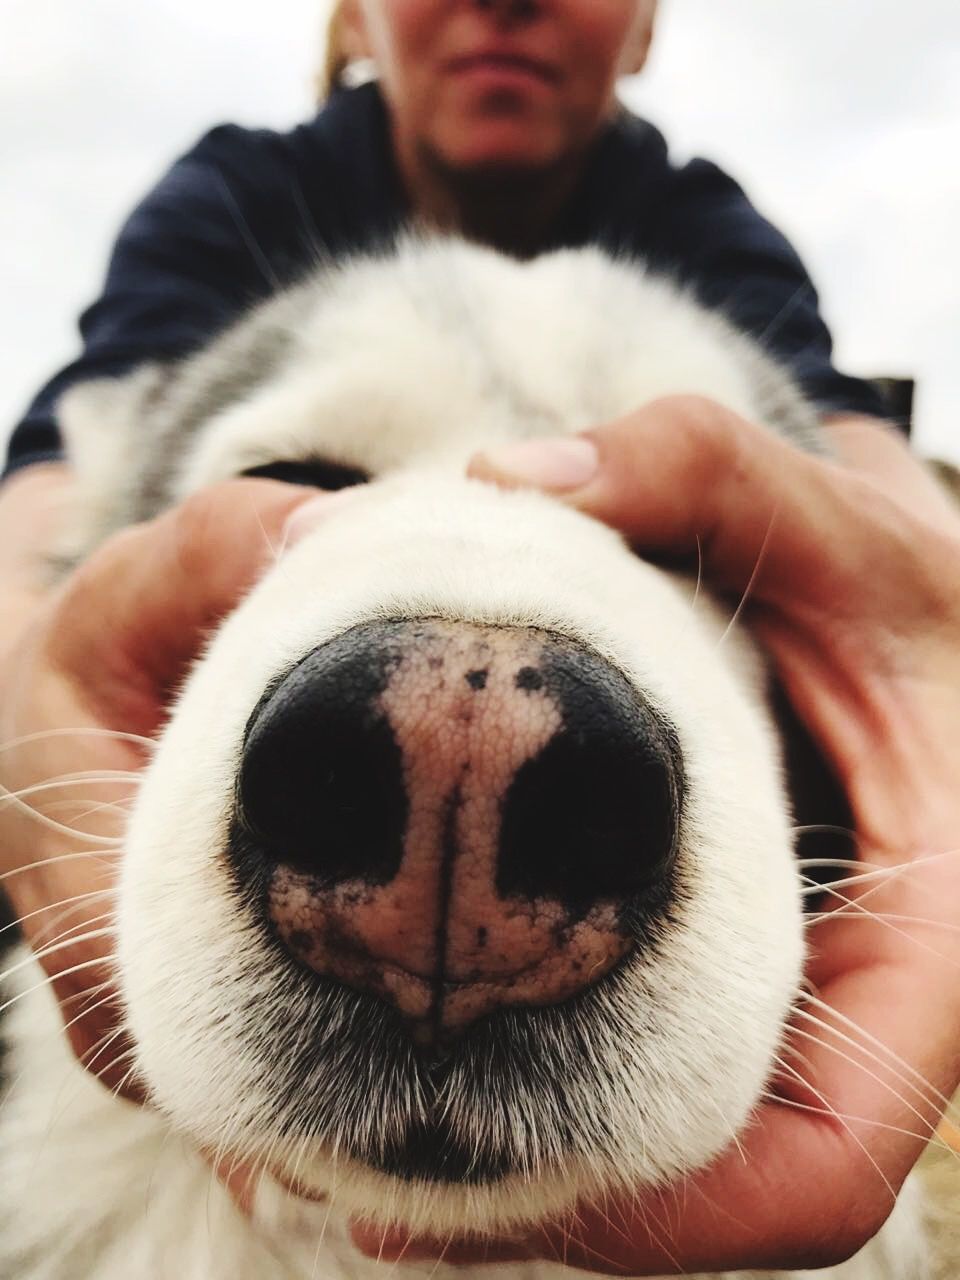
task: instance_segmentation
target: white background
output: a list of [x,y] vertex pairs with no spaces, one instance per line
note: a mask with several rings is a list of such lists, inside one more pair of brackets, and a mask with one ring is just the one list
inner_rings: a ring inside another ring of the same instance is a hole
[[[919,379],[918,440],[922,451],[960,458],[960,2],[944,0],[663,0],[660,29],[648,73],[625,90],[629,101],[665,131],[678,158],[704,153],[736,175],[760,207],[794,240],[812,271],[837,340],[839,362],[851,372],[905,374]],[[212,124],[224,120],[284,127],[311,113],[313,75],[320,57],[325,0],[281,0],[249,6],[223,0],[0,0],[0,437],[41,381],[74,352],[73,318],[97,290],[109,243],[122,217],[176,155]]]

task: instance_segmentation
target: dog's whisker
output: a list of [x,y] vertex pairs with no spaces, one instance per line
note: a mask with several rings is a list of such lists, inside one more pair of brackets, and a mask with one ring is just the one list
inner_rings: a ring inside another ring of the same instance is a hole
[[17,917],[8,924],[0,927],[0,935],[9,930],[21,927],[27,921],[33,919],[50,911],[70,905],[76,905],[94,899],[116,895],[116,889],[106,889],[89,891],[52,902],[46,903],[42,906]]
[[[99,1079],[99,1073],[93,1071],[94,1065],[110,1045],[114,1043],[124,1035],[125,1028],[121,1025],[109,1030],[82,1054],[79,1059],[83,1068]],[[100,1070],[105,1070],[113,1065],[112,1061]]]
[[104,862],[105,867],[112,866],[122,851],[112,846],[70,852],[46,857],[19,866],[0,874],[0,883],[14,877],[28,872],[41,870],[50,866],[79,860],[99,860]]
[[805,1009],[794,1008],[793,1018],[801,1018],[833,1036],[891,1074],[926,1104],[944,1113],[951,1111],[953,1106],[951,1099],[940,1091],[918,1071],[887,1046],[839,1011],[812,995],[804,994],[803,999],[818,1008],[863,1039],[859,1040]]
[[86,935],[86,931],[100,925],[115,926],[115,912],[113,908],[90,916],[84,916],[63,928],[59,927],[71,912],[82,909],[79,903],[76,908],[71,908],[55,921],[49,922],[46,928],[59,930],[49,936],[45,936],[45,931],[41,930],[31,946],[34,956],[41,957],[46,947],[55,944],[67,945]]
[[926,1127],[920,1132],[877,1119],[872,1117],[842,1113],[791,1098],[787,1098],[773,1091],[765,1090],[762,1096],[768,1101],[812,1114],[844,1120],[850,1123],[900,1135],[932,1144],[948,1151],[960,1162],[960,1155],[936,1136],[936,1126]]
[[[101,814],[112,814],[125,821],[129,819],[137,798],[131,795],[125,798],[92,802],[66,798],[44,804],[44,812],[50,815],[58,815],[72,810],[74,822]],[[82,808],[77,807],[82,804]]]
[[[109,936],[114,936],[115,932],[113,928],[94,929],[41,948],[27,957],[10,966],[0,974],[0,983],[4,982],[17,973],[32,966],[35,961],[45,959],[50,955],[82,943]],[[86,963],[103,963],[102,956]],[[48,977],[47,982],[53,977],[61,977],[65,974],[58,974]],[[1,1005],[0,1012],[8,1006]]]
[[77,771],[50,777],[15,790],[4,789],[0,800],[22,798],[29,795],[81,785],[113,784],[118,782],[137,784],[140,780],[140,775],[129,771],[113,770],[93,770],[89,771]]
[[[888,913],[875,913],[864,905],[864,899],[883,886],[878,886],[856,899],[850,899],[830,886],[826,886],[824,891],[839,900],[842,905],[831,911],[811,915],[808,919],[812,926],[826,921],[840,919],[847,921],[858,919],[882,924],[899,937],[952,967],[960,969],[960,961],[956,961],[935,949],[914,934],[900,927],[893,920],[902,919],[928,927],[935,926],[939,922],[908,916],[901,917]],[[960,932],[956,925],[944,924],[948,931]]]
[[[114,1098],[119,1098],[127,1087],[132,1079],[136,1076],[137,1070],[136,1062],[135,1061],[111,1091]],[[111,1065],[116,1066],[122,1059],[126,1055],[120,1054]],[[132,1049],[128,1051],[129,1056],[135,1058],[135,1051]]]
[[866,1144],[855,1132],[850,1122],[838,1113],[822,1092],[815,1088],[810,1082],[794,1069],[782,1064],[789,1074],[793,1075],[802,1086],[821,1102],[827,1113],[837,1120],[861,1151],[869,1163],[873,1167],[889,1193],[892,1201],[896,1201],[896,1191],[876,1159],[872,1154]]
[[[874,1081],[891,1094],[924,1125],[933,1133],[939,1120],[939,1110],[928,1099],[923,1100],[936,1113],[933,1120],[926,1116],[887,1080],[885,1080],[862,1061],[855,1058],[839,1046],[826,1041],[817,1036],[794,1025],[788,1033],[792,1036],[799,1036],[834,1054]],[[802,1080],[802,1074],[782,1063],[781,1066],[797,1079]],[[903,1084],[907,1083],[898,1077],[898,1083]]]
[[738,603],[731,616],[728,623],[717,644],[717,649],[721,648],[735,629],[748,603],[760,573],[768,548],[770,538],[774,528],[777,516],[776,508],[771,515],[760,546],[753,569]]
[[[153,751],[157,745],[155,739],[126,731],[113,730],[99,726],[87,726],[74,728],[63,727],[33,732],[0,743],[0,753],[20,748],[29,745],[55,739],[82,736],[98,738],[141,746]],[[131,771],[129,777],[134,778],[140,775]]]
[[[98,1072],[92,1074],[100,1083],[104,1083],[106,1075],[110,1072],[116,1071],[127,1059],[133,1057],[134,1051],[131,1047],[112,1056],[103,1065]],[[129,1080],[135,1074],[132,1066],[124,1075],[119,1083],[112,1091],[115,1097],[119,1097]],[[103,1045],[104,1050],[109,1046]],[[119,1037],[120,1030],[116,1033]]]
[[[844,859],[840,858],[796,858],[796,865],[802,870],[819,867],[845,869],[859,872],[867,869],[872,875],[894,877],[923,869],[960,855],[960,846],[891,864],[874,864],[867,858]],[[856,835],[843,828],[827,827],[826,832],[834,831],[838,834]],[[820,827],[793,828],[795,832],[820,830]],[[838,883],[850,883],[846,878]]]
[[67,1030],[98,1010],[108,1005],[118,1006],[118,1000],[116,992],[112,988],[112,984],[108,982],[103,982],[82,993],[86,999],[101,994],[104,990],[108,990],[108,994],[87,1007],[64,1024],[63,1030]]
[[[115,935],[115,927],[104,927],[93,929],[89,927],[94,921],[84,920],[64,931],[62,938],[54,939],[32,950],[30,960],[44,961],[51,955],[74,946],[81,942],[86,942]],[[0,981],[4,980],[9,974],[25,966],[22,962],[0,975]],[[101,913],[97,920],[105,919],[114,920],[114,911]],[[77,933],[77,928],[82,931]]]
[[109,845],[118,846],[123,842],[121,837],[109,837],[99,834],[86,833],[52,819],[16,795],[0,785],[0,806],[7,804],[48,829],[80,842],[87,842],[99,846],[105,842]]
[[[790,829],[793,835],[815,834],[836,835],[854,840],[858,839],[858,833],[852,829],[840,825],[818,823],[820,824],[809,824],[793,825]],[[797,865],[802,868],[815,867],[840,867],[856,869],[865,865],[858,859],[850,859],[815,857],[797,858]]]
[[[53,981],[84,971],[95,966],[102,966],[102,959],[98,957],[81,962],[53,975],[45,977],[43,981],[9,998],[0,1005],[0,1013],[4,1012],[35,992],[49,987]],[[15,966],[7,971],[4,975],[0,975],[0,982],[2,982],[20,966]]]
[[[873,921],[883,924],[895,923],[912,924],[953,933],[960,933],[960,926],[951,922],[911,915],[883,911],[879,912],[863,908],[859,902],[854,901],[827,911],[810,914],[806,919],[810,925],[838,919],[854,919],[864,922]],[[905,931],[897,929],[897,933],[906,936]]]

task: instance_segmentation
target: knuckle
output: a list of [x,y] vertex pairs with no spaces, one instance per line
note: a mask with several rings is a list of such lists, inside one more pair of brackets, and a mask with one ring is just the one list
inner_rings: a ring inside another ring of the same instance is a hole
[[91,600],[99,598],[106,592],[113,592],[118,574],[124,566],[139,560],[143,551],[144,534],[142,526],[131,526],[111,535],[84,560],[72,570],[62,583],[59,595],[58,606],[61,611],[88,607]]
[[740,457],[742,450],[743,422],[738,416],[716,401],[700,395],[688,394],[669,398],[669,407],[672,420],[671,427],[678,444],[688,456],[691,464],[712,469],[720,465],[728,465]]
[[[158,528],[164,541],[161,551],[162,557],[177,577],[201,582],[205,580],[210,566],[217,559],[218,525],[221,513],[218,504],[206,494],[198,494],[187,499],[159,520]],[[219,532],[222,538],[222,525]]]
[[218,483],[189,495],[176,506],[157,518],[154,523],[158,536],[167,542],[166,550],[179,569],[188,574],[204,574],[207,568],[218,559],[224,544],[231,541],[238,511],[246,511],[249,507],[249,497],[238,491],[243,489],[245,482],[232,480]]
[[286,506],[302,498],[302,488],[260,478],[236,477],[212,484],[187,496],[157,521],[171,520],[170,531],[186,561],[204,560],[237,534],[239,525],[260,530],[264,519],[268,518],[272,509]]
[[694,432],[713,433],[732,415],[728,409],[719,402],[704,395],[693,393],[684,393],[668,397],[659,403],[668,407],[679,425]]
[[227,505],[227,485],[220,484],[190,494],[168,513],[173,532],[178,539],[190,543],[207,541],[222,516]]

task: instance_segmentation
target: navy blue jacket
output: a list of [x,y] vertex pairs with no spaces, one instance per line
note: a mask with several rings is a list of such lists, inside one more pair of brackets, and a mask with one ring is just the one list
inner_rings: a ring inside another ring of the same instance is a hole
[[[375,86],[337,91],[315,119],[284,133],[225,125],[212,130],[170,170],[127,220],[114,247],[102,296],[81,315],[82,353],[40,391],[11,437],[7,469],[62,455],[55,413],[56,400],[69,385],[98,376],[124,373],[145,360],[180,357],[200,347],[254,302],[302,275],[314,262],[387,242],[404,224],[408,210],[391,153],[384,105]],[[798,256],[783,236],[756,212],[735,182],[712,164],[698,159],[680,168],[670,164],[664,139],[651,125],[624,111],[597,142],[578,186],[543,248],[595,244],[638,256],[691,284],[704,303],[717,307],[791,367],[803,390],[822,411],[884,415],[885,406],[871,385],[842,375],[831,364],[831,336],[819,315],[817,295]]]

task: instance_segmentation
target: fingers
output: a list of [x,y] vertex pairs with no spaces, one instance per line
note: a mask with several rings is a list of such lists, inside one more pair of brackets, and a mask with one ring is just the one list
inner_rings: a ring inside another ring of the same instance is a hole
[[535,1260],[541,1256],[538,1247],[540,1241],[484,1239],[447,1240],[413,1237],[407,1231],[379,1227],[355,1221],[350,1228],[351,1239],[358,1250],[366,1256],[385,1263],[413,1264],[431,1261],[453,1265],[486,1265]]
[[835,1265],[853,1255],[875,1234],[893,1207],[893,1198],[881,1184],[878,1198],[863,1193],[871,1168],[851,1158],[834,1124],[766,1104],[737,1148],[704,1173],[682,1181],[658,1193],[608,1198],[602,1206],[579,1206],[574,1220],[546,1228],[541,1235],[540,1256],[602,1274],[634,1276],[758,1270],[811,1270]]
[[113,537],[73,574],[55,605],[58,615],[51,642],[52,657],[68,677],[79,677],[87,697],[101,718],[135,732],[150,733],[156,728],[169,695],[210,632],[280,552],[284,526],[293,511],[312,496],[313,491],[268,480],[240,478],[209,488],[149,523],[131,528]]
[[[874,484],[831,463],[803,454],[770,432],[705,399],[675,396],[651,404],[621,420],[592,431],[574,441],[538,441],[475,456],[469,471],[473,476],[509,485],[535,484],[557,494],[581,510],[616,527],[646,553],[695,562],[699,556],[714,587],[741,594],[749,586],[753,601],[772,604],[787,615],[839,610],[860,615],[866,605],[874,612],[890,610],[887,593],[892,582],[907,586],[923,563],[905,532],[902,510]],[[872,567],[884,563],[884,591],[874,590]]]

